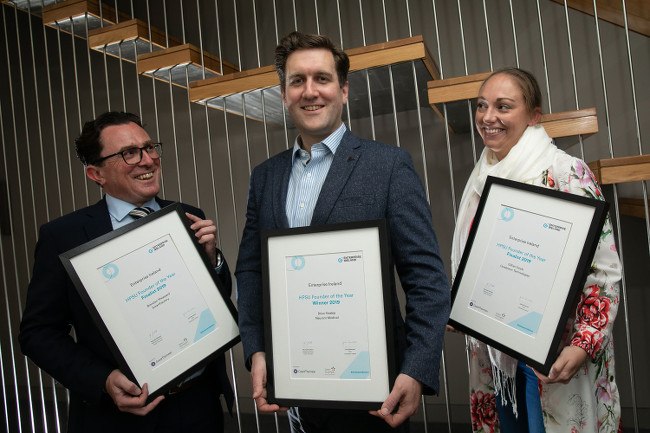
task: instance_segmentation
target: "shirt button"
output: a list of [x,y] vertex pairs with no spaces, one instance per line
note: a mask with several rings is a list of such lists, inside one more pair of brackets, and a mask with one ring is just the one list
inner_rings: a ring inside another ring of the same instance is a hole
[[307,178],[311,178],[311,174],[309,171],[306,175]]
[[302,201],[299,205],[299,206],[301,209],[305,207],[305,203],[303,202]]

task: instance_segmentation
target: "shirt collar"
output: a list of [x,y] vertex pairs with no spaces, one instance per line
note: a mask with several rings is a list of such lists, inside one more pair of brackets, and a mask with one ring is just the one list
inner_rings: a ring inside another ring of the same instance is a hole
[[[322,143],[325,148],[329,149],[332,154],[335,154],[337,149],[341,142],[343,136],[347,130],[345,123],[342,122],[340,126],[333,132],[321,142],[314,145],[315,146],[318,144]],[[299,157],[300,153],[299,152],[302,148],[300,144],[301,142],[300,136],[297,136],[294,142],[292,157],[292,163],[296,161],[294,160]]]
[[[117,221],[120,222],[127,216],[129,212],[137,206],[122,200],[114,197],[108,194],[105,195],[105,196],[109,214]],[[160,206],[154,197],[145,203],[142,207],[149,207],[155,211],[160,210]]]

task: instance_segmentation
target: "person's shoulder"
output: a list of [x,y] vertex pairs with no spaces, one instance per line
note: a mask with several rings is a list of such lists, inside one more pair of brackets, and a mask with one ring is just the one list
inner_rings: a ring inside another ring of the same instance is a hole
[[57,232],[64,232],[71,229],[78,230],[81,223],[86,220],[91,216],[103,210],[107,211],[105,202],[103,199],[92,205],[81,208],[53,219],[43,224],[41,228],[54,230]]
[[562,150],[558,149],[555,155],[552,170],[556,175],[568,175],[573,172],[589,170],[588,164],[581,159],[575,156],[570,155]]
[[350,132],[347,132],[343,139],[343,142],[354,147],[360,147],[362,151],[377,155],[384,155],[394,157],[398,155],[406,155],[409,153],[398,146],[367,138],[359,137]]

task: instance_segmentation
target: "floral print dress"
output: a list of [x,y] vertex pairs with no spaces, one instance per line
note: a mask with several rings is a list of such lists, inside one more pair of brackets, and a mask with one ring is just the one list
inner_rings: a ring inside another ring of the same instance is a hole
[[[619,431],[620,417],[620,400],[614,372],[613,324],[619,305],[619,283],[621,276],[621,267],[609,218],[607,218],[604,225],[588,276],[574,315],[568,322],[562,344],[581,347],[589,354],[588,360],[568,384],[539,384],[543,417],[547,433],[614,433]],[[472,427],[472,432],[491,433],[500,432],[495,402],[494,388],[490,359],[486,344],[468,336],[468,351],[470,370],[470,403]],[[545,187],[601,200],[602,193],[587,165],[581,160],[559,151],[553,164],[532,183]]]

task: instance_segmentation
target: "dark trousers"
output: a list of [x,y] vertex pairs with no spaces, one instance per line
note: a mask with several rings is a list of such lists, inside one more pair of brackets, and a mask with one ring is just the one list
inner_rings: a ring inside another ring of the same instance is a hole
[[397,428],[393,429],[382,419],[369,414],[367,411],[357,410],[321,409],[307,408],[291,408],[289,412],[289,420],[292,433],[384,433],[409,433],[409,422],[407,421]]

